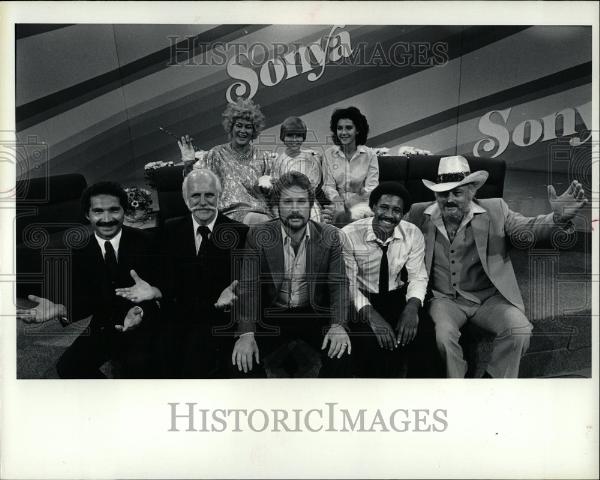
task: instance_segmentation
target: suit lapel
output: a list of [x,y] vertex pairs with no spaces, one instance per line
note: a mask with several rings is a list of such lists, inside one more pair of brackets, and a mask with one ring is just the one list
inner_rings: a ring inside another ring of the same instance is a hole
[[[197,253],[196,251],[195,236],[192,219],[191,215],[186,215],[185,220],[181,224],[179,234],[183,240],[182,249],[181,255],[188,257],[195,257]],[[179,239],[174,239],[176,243]]]
[[[310,227],[310,237],[307,243],[306,256],[306,270],[307,278],[313,278],[310,276],[320,271],[320,263],[323,257],[322,246],[322,235],[315,223],[309,221]],[[313,281],[309,281],[310,291],[310,299],[314,298],[314,289],[317,282]]]
[[475,214],[471,222],[475,241],[481,262],[486,272],[488,271],[487,260],[487,247],[489,231],[489,217],[487,213]]
[[436,226],[431,220],[430,215],[424,215],[424,222],[422,230],[424,231],[426,251],[425,253],[426,269],[429,275],[431,271],[432,261],[435,244]]
[[117,261],[120,266],[125,263],[125,260],[130,251],[130,236],[127,231],[126,227],[122,227],[121,240],[120,238],[118,253],[117,257]]
[[[285,271],[283,248],[283,240],[282,238],[280,222],[272,222],[274,223],[265,224],[267,231],[264,237],[266,237],[263,247],[264,251],[276,290],[279,291],[282,281],[282,276]],[[258,242],[260,242],[260,237],[263,235],[259,235]]]

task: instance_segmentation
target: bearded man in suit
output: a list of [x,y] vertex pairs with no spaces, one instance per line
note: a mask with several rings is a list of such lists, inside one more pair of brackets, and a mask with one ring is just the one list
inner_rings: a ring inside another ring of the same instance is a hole
[[531,232],[538,238],[549,238],[558,229],[568,229],[572,218],[587,201],[580,183],[575,180],[559,198],[552,186],[548,186],[549,200],[553,210],[551,214],[528,217],[512,212],[502,198],[475,199],[475,192],[487,181],[488,173],[484,171],[470,172],[468,161],[462,155],[440,158],[437,182],[423,180],[424,185],[435,193],[436,202],[414,204],[407,215],[407,220],[420,227],[425,239],[425,260],[431,294],[427,308],[435,325],[436,341],[440,354],[445,361],[447,377],[465,377],[467,367],[459,341],[461,327],[469,321],[496,335],[490,362],[484,377],[516,378],[519,372],[520,360],[528,348],[532,327],[524,313],[524,305],[508,252],[510,237],[524,230]]
[[[321,352],[322,365],[319,377],[343,377],[349,374],[348,355],[351,351],[350,340],[346,331],[349,295],[339,232],[335,227],[308,220],[316,196],[308,178],[299,172],[292,171],[281,176],[274,186],[272,199],[278,208],[280,218],[249,228],[240,280],[240,293],[238,301],[234,306],[234,316],[237,320],[239,337],[234,347],[231,360],[240,372],[249,373],[268,354],[289,341],[300,338]],[[259,369],[259,375],[264,375],[264,369]]]

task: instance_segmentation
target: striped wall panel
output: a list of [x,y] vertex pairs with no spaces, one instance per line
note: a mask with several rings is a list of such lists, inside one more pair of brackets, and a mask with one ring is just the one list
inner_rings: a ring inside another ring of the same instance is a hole
[[[509,132],[511,141],[499,153],[513,169],[547,170],[551,141],[548,131],[535,140],[541,120],[565,109],[572,111],[575,134],[557,122],[558,136],[579,137],[590,127],[591,77],[591,29],[586,27],[470,26],[346,26],[334,32],[347,32],[354,58],[328,62],[318,80],[309,82],[308,71],[271,86],[260,84],[253,100],[262,105],[268,124],[259,141],[264,148],[277,148],[279,123],[289,115],[302,115],[310,130],[309,146],[324,149],[330,143],[329,118],[335,107],[355,105],[367,115],[371,128],[368,145],[395,148],[408,143],[437,153],[473,153],[474,146],[486,137],[479,123],[492,111],[510,112],[505,122],[499,112],[489,117]],[[125,183],[143,183],[143,164],[157,160],[178,160],[179,152],[171,138],[157,131],[161,125],[176,133],[192,133],[198,146],[205,149],[227,140],[220,123],[227,91],[234,82],[225,65],[235,52],[249,53],[256,74],[266,59],[281,56],[283,50],[310,45],[332,32],[332,25],[25,25],[16,26],[16,118],[19,138],[34,136],[48,145],[50,174],[82,172],[90,182],[114,177]],[[416,56],[419,49],[439,64],[428,65]],[[409,64],[401,65],[405,51],[414,52]],[[441,48],[443,62],[432,53],[433,45]],[[498,155],[499,146],[480,155]],[[525,130],[518,126],[528,120]],[[566,170],[564,163],[555,168]]]

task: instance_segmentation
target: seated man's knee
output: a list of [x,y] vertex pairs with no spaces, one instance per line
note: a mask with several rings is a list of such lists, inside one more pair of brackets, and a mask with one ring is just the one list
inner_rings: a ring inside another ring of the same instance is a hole
[[504,323],[505,328],[497,335],[497,339],[509,338],[514,342],[515,348],[520,348],[524,354],[529,347],[530,340],[532,333],[533,327],[532,325],[521,311],[515,308],[506,312]]
[[435,334],[436,342],[438,346],[442,345],[446,345],[450,343],[455,344],[459,339],[461,334],[459,329],[455,325],[450,322],[441,321],[437,321],[435,324]]

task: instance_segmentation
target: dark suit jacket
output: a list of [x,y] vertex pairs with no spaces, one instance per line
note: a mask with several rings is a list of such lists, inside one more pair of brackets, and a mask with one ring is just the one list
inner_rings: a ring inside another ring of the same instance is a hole
[[[241,274],[239,299],[234,308],[234,314],[238,324],[239,333],[255,331],[256,325],[263,317],[266,308],[272,308],[280,290],[284,272],[283,243],[280,220],[276,219],[250,228],[245,247],[246,251]],[[349,298],[348,285],[338,229],[333,226],[310,221],[310,239],[307,246],[306,257],[306,270],[310,291],[309,295],[311,306],[314,311],[330,318],[331,323],[346,324]]]
[[[114,330],[114,324],[122,324],[128,310],[135,305],[129,301],[114,294],[114,288],[133,286],[134,282],[130,275],[130,270],[134,269],[140,277],[152,284],[156,279],[155,243],[149,234],[141,230],[123,226],[118,255],[118,278],[114,285],[110,281],[100,247],[92,232],[82,248],[73,248],[71,252],[72,256],[72,272],[71,281],[64,285],[72,294],[70,303],[67,307],[69,318],[74,321],[83,319],[92,314],[92,326],[103,326]],[[140,305],[144,310],[144,320],[139,328],[141,329],[156,319],[157,308],[154,302],[145,302]]]
[[241,254],[239,250],[244,244],[248,227],[221,214],[218,215],[210,239],[208,254],[204,260],[197,258],[192,218],[189,214],[187,216],[170,219],[165,223],[161,248],[163,259],[163,272],[159,284],[170,319],[174,321],[193,322],[211,320],[211,317],[220,316],[214,306],[223,290],[231,284],[233,280],[239,277],[235,274],[236,264],[238,270],[241,263]]

